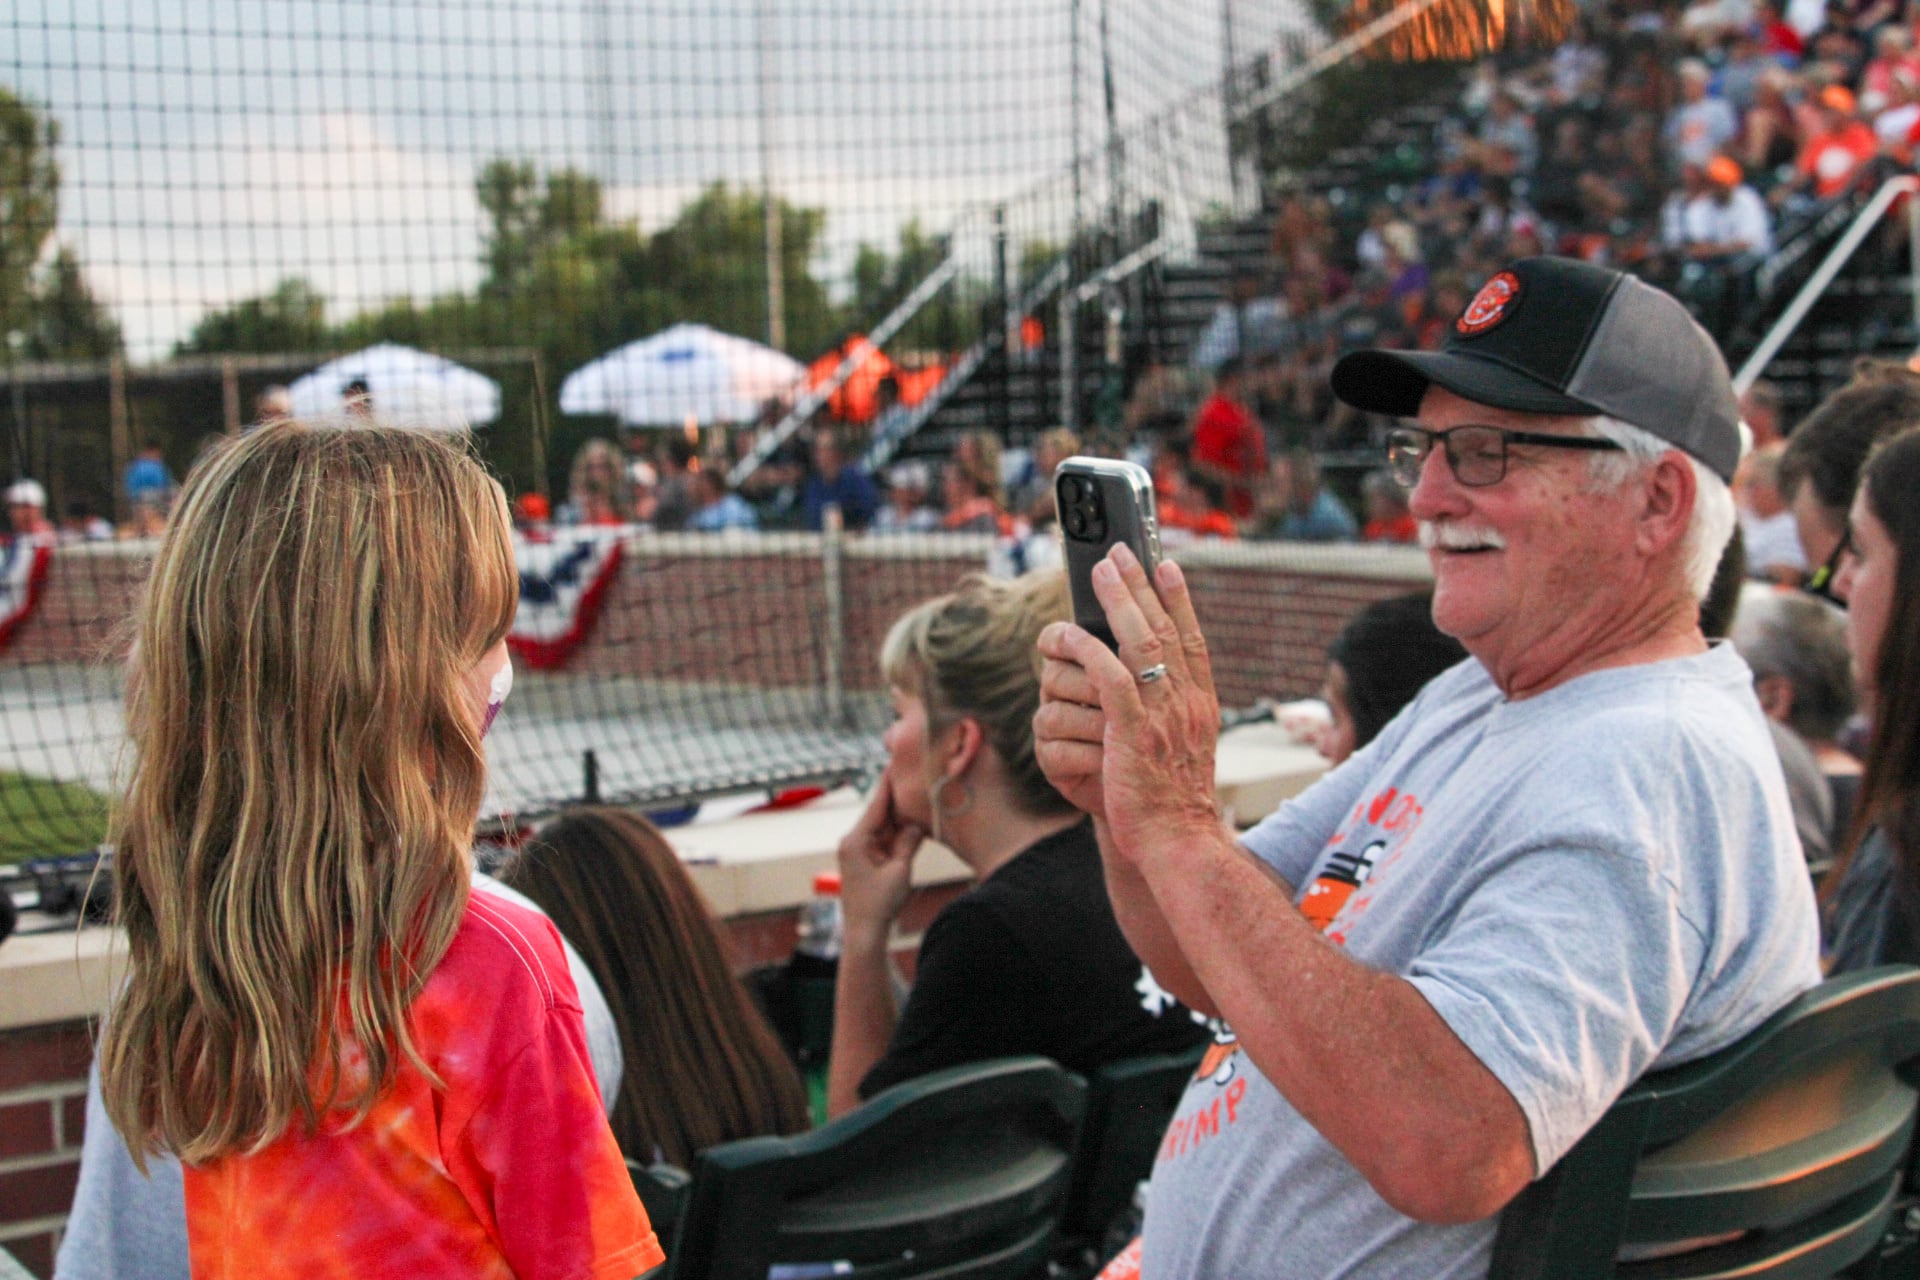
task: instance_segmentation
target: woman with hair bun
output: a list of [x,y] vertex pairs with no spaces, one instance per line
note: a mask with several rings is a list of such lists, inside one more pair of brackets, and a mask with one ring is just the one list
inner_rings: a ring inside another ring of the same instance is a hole
[[[1159,989],[1129,948],[1114,918],[1090,821],[1052,787],[1036,762],[1031,725],[1039,703],[1038,634],[1049,622],[1070,617],[1065,576],[1053,570],[1010,581],[970,577],[953,593],[916,606],[894,624],[882,647],[881,664],[896,716],[885,737],[889,763],[862,816],[839,847],[845,934],[839,966],[828,1092],[829,1112],[840,1115],[889,1085],[961,1063],[1014,1054],[1041,1054],[1083,1073],[1115,1059],[1191,1047],[1206,1034],[1196,1020]],[[943,909],[924,932],[911,995],[897,1007],[888,963],[890,933],[909,896],[912,860],[929,835],[951,849],[974,872],[975,887]]]

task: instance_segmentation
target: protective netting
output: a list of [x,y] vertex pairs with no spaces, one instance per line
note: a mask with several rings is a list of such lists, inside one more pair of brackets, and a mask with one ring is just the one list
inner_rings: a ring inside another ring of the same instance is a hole
[[[527,663],[491,743],[494,810],[529,815],[586,795],[664,806],[718,792],[856,775],[879,760],[875,647],[894,615],[996,559],[993,537],[813,533],[796,428],[830,425],[853,456],[898,440],[958,402],[989,351],[999,351],[1002,384],[1077,317],[1090,329],[1142,264],[1193,257],[1201,230],[1258,207],[1258,182],[1230,145],[1230,118],[1327,43],[1294,7],[1139,0],[990,0],[958,7],[861,0],[638,0],[634,3],[18,0],[0,12],[0,326],[5,331],[0,478],[37,482],[49,527],[8,540],[0,570],[0,860],[80,849],[96,840],[121,741],[118,657],[169,493],[210,437],[276,414],[353,410],[434,427],[461,421],[518,504]],[[1229,702],[1311,692],[1326,638],[1355,605],[1421,577],[1420,560],[1395,552],[1252,549],[1196,552]],[[727,523],[744,506],[767,533],[669,532]]]

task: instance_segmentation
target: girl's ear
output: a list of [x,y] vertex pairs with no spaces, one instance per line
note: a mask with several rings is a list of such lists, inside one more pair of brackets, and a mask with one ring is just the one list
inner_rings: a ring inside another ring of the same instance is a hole
[[978,721],[971,717],[963,717],[948,731],[945,758],[942,770],[943,776],[956,779],[965,775],[986,743],[985,733]]

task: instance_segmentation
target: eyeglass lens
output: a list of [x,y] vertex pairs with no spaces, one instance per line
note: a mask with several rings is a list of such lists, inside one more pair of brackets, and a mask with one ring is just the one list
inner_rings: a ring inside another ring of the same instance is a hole
[[1446,432],[1432,433],[1416,428],[1395,428],[1387,436],[1389,464],[1397,482],[1410,489],[1418,483],[1422,467],[1435,442],[1443,443],[1449,465],[1460,484],[1475,487],[1496,484],[1504,477],[1507,459],[1505,433],[1492,427],[1462,426]]

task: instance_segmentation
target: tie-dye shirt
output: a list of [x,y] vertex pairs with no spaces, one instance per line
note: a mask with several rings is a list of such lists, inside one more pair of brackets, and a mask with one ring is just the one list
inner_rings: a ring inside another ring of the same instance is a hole
[[539,1277],[626,1280],[664,1260],[609,1126],[589,1064],[580,1007],[554,926],[545,918],[495,897],[474,893],[447,954],[409,1010],[409,1024],[422,1058],[446,1083],[441,1092],[403,1058],[395,1083],[358,1126],[308,1135],[299,1123],[262,1150],[185,1171],[192,1270],[196,1278],[325,1277]]

